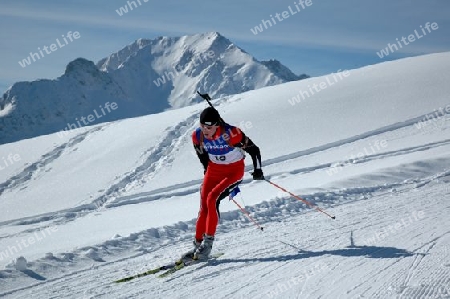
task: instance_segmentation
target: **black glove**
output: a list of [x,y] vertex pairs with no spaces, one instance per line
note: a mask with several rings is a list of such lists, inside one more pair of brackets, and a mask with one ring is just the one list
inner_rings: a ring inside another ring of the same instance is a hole
[[251,173],[253,177],[254,180],[263,180],[265,179],[264,176],[262,169],[255,169],[254,172]]

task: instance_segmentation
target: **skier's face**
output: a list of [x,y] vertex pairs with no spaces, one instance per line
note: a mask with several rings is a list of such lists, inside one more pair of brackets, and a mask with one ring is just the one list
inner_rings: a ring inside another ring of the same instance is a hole
[[210,126],[202,124],[200,124],[201,129],[205,137],[209,139],[213,139],[212,138],[216,132],[218,126],[214,125]]

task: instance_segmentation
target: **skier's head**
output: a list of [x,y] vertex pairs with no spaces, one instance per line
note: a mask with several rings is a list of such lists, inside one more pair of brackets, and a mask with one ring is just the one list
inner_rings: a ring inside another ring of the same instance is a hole
[[220,123],[221,118],[219,113],[216,109],[212,107],[207,107],[209,108],[204,109],[200,115],[200,123],[207,126],[218,126]]
[[220,114],[219,113],[216,109],[212,107],[207,107],[209,108],[204,109],[200,115],[200,126],[203,133],[205,137],[209,138],[213,138],[220,124],[221,120]]

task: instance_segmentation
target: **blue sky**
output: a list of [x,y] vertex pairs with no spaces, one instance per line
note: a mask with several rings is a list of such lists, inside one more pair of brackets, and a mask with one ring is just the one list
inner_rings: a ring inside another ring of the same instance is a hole
[[[179,36],[214,31],[219,32],[259,60],[277,59],[297,73],[305,73],[316,76],[399,58],[437,52],[450,51],[450,1],[446,0],[381,0],[377,1],[359,0],[310,0],[312,4],[302,9],[299,0],[221,1],[178,1],[172,0],[156,1],[134,0],[137,7],[121,16],[115,11],[127,5],[128,0],[70,1],[44,0],[40,1],[25,0],[21,1],[3,0],[0,11],[0,38],[2,42],[0,60],[0,91],[5,91],[7,87],[18,81],[28,81],[40,78],[53,79],[63,74],[66,66],[73,59],[83,57],[95,62],[117,51],[139,38],[154,38],[160,36]],[[439,28],[381,59],[377,54],[380,50],[402,38],[421,30],[427,22],[436,22]],[[18,62],[29,56],[30,52],[38,52],[38,48],[49,46],[58,39],[63,43],[62,35],[66,36],[69,31],[79,31],[80,38],[72,41],[23,68]],[[250,29],[261,24],[262,20],[270,20],[271,14],[278,23],[255,35]],[[274,15],[287,10],[288,17],[279,22]],[[297,14],[290,13],[289,7]]]

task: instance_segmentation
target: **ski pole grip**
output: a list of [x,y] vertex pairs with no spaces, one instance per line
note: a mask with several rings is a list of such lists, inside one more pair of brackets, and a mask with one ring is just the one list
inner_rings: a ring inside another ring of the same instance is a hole
[[198,95],[202,96],[201,97],[209,102],[211,99],[209,95],[207,93],[203,94],[202,94],[198,91],[197,90]]

